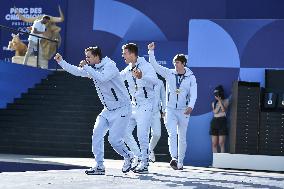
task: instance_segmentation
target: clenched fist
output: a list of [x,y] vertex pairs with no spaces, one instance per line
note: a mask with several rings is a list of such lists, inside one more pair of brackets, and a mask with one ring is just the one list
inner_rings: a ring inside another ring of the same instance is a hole
[[140,70],[136,68],[134,69],[133,69],[132,73],[134,78],[141,79],[142,78],[142,74],[141,70]]
[[61,60],[62,62],[62,56],[58,53],[57,52],[54,58],[54,60],[58,61],[57,62],[58,64]]
[[149,44],[148,45],[148,50],[154,50],[155,48],[155,43],[153,42]]
[[85,65],[89,63],[85,60],[81,60],[79,64],[79,67],[83,67]]

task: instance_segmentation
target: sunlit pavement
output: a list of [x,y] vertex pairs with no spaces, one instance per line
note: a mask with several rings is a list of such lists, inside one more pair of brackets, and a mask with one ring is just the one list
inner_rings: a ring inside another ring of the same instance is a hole
[[87,167],[91,167],[94,163],[94,160],[90,158],[68,158],[46,157],[35,156],[15,155],[0,154],[0,188],[3,189],[35,189],[48,188],[73,189],[82,188],[86,189],[93,188],[115,188],[124,188],[138,189],[159,188],[270,188],[284,188],[284,173],[268,172],[231,170],[208,168],[185,166],[183,171],[178,171],[171,169],[167,163],[150,163],[149,174],[136,174],[132,172],[124,174],[121,171],[123,160],[105,160],[106,175],[87,175],[83,172]]

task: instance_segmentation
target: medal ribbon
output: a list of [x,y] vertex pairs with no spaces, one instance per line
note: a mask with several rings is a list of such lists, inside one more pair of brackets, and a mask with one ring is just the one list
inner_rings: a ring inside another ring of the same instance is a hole
[[[133,75],[132,77],[135,84],[135,89],[137,90],[138,87],[136,81],[137,80]],[[130,70],[133,71],[136,67],[138,70],[138,65],[140,64],[136,65]]]
[[178,77],[180,76],[178,74],[174,75],[176,76],[176,89],[178,90],[179,89],[182,82],[185,77],[184,74],[182,75],[180,81]]

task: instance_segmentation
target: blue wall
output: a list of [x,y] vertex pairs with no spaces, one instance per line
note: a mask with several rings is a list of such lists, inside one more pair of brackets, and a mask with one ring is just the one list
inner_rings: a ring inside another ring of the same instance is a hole
[[283,9],[284,7],[284,1],[280,0],[228,0],[226,6],[226,18],[231,19],[283,19],[284,17]]
[[[229,18],[242,19],[253,19],[257,18],[266,19],[275,18],[279,19],[284,18],[284,1],[274,0],[251,0],[247,1],[243,0],[220,0],[216,1],[208,0],[189,0],[165,1],[160,0],[156,1],[148,0],[139,1],[127,0],[86,0],[78,2],[77,0],[68,0],[68,10],[66,18],[67,25],[66,42],[65,54],[67,60],[74,64],[78,64],[84,57],[83,50],[88,46],[93,45],[97,45],[101,47],[105,55],[113,58],[117,49],[121,48],[122,42],[132,40],[141,40],[140,34],[144,37],[142,41],[148,36],[152,38],[147,40],[161,41],[161,36],[157,35],[153,37],[151,33],[141,33],[146,30],[149,31],[152,27],[157,29],[156,33],[159,31],[164,36],[163,41],[180,41],[187,42],[188,38],[188,21],[191,19],[225,19]],[[129,18],[120,19],[129,12],[133,13]],[[124,31],[121,31],[121,25],[124,25]],[[145,23],[137,26],[136,23]],[[113,10],[116,14],[111,14]],[[131,30],[132,35],[128,34]],[[130,19],[134,22],[129,22]]]
[[213,20],[191,19],[189,23],[188,52],[191,67],[196,76],[198,84],[198,97],[193,115],[190,120],[189,126],[188,139],[189,146],[187,153],[187,163],[197,165],[210,165],[212,162],[211,143],[211,139],[208,135],[212,113],[210,105],[214,98],[212,94],[215,86],[222,84],[225,89],[227,97],[230,95],[232,81],[239,80],[254,82],[260,82],[263,88],[265,85],[265,69],[270,68],[279,68],[284,69],[284,55],[283,51],[284,43],[284,20],[267,19],[249,20],[238,19],[224,20],[226,19]]
[[[181,0],[164,3],[164,1],[152,1],[148,0],[142,1],[120,0],[122,1],[106,0],[86,0],[78,4],[77,0],[68,0],[68,14],[67,27],[68,35],[66,35],[66,45],[65,54],[68,61],[73,64],[78,64],[84,56],[83,51],[87,46],[93,45],[97,45],[101,47],[104,54],[112,58],[117,57],[117,53],[121,48],[121,44],[127,41],[177,41],[187,42],[188,34],[188,20],[191,18],[226,18],[226,0],[219,0],[218,3],[207,0]],[[208,7],[203,5],[208,3]]]
[[[155,29],[154,33],[161,33],[164,37],[162,40],[171,41],[182,41],[187,42],[188,34],[188,21],[191,19],[253,19],[257,18],[266,19],[276,18],[279,19],[284,18],[284,1],[276,0],[229,0],[220,0],[216,1],[208,0],[188,0],[164,1],[160,0],[156,1],[148,0],[139,1],[127,0],[86,0],[82,1],[74,0],[55,0],[49,1],[48,5],[44,5],[44,0],[34,2],[35,6],[43,6],[45,11],[49,14],[58,16],[57,4],[61,4],[65,17],[64,23],[59,25],[64,28],[61,32],[65,49],[60,49],[60,51],[70,63],[77,64],[84,56],[83,51],[85,47],[92,45],[99,45],[102,49],[104,53],[112,58],[115,51],[124,40],[141,40],[139,30],[143,30],[145,25],[148,30],[151,22]],[[6,8],[12,5],[21,6],[30,6],[30,2],[26,2],[19,0],[12,0],[10,3],[1,3],[0,14],[0,23],[5,24],[4,16],[7,12]],[[127,36],[117,35],[119,29],[124,23]],[[123,17],[131,12],[132,24],[128,19]],[[150,39],[160,41],[162,37],[158,36]],[[114,8],[118,14],[109,14]],[[54,67],[54,61],[51,60],[49,66]],[[148,31],[147,35],[152,36]],[[109,16],[101,17],[105,14]],[[136,36],[132,35],[136,32]],[[0,55],[2,51],[0,47]],[[120,20],[118,18],[125,18]]]
[[40,82],[41,79],[46,77],[52,71],[44,70],[40,69],[26,66],[0,61],[0,108],[5,108],[7,103],[9,103],[13,102],[14,98],[20,97],[21,93],[27,92],[27,89],[34,86],[35,84]]

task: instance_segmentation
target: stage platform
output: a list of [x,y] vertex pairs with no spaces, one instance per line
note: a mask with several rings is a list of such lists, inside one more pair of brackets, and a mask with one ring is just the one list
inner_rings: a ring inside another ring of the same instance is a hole
[[214,153],[213,156],[213,167],[218,168],[242,169],[249,170],[260,170],[284,172],[284,156],[278,156],[258,155],[237,154],[221,153]]
[[252,171],[228,170],[222,169],[185,166],[184,170],[178,171],[171,169],[168,163],[150,163],[149,174],[136,174],[132,172],[124,174],[121,171],[123,160],[105,160],[106,175],[85,175],[84,171],[87,167],[91,167],[94,163],[94,159],[90,158],[71,158],[51,157],[20,155],[0,154],[0,166],[1,170],[0,177],[0,188],[11,189],[19,188],[20,189],[40,189],[59,188],[63,189],[92,188],[116,189],[120,188],[127,189],[138,189],[175,188],[250,188],[284,188],[284,173]]

